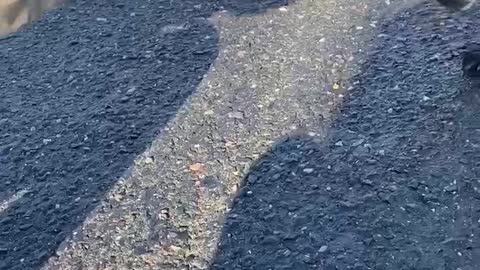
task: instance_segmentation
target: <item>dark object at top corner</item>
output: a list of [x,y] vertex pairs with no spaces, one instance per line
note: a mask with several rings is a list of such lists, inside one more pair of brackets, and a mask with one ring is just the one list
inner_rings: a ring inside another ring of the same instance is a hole
[[480,78],[480,45],[476,44],[471,46],[463,53],[462,65],[462,69],[464,74],[464,76],[475,78]]
[[459,11],[468,9],[473,5],[476,0],[437,0],[440,4],[454,11]]

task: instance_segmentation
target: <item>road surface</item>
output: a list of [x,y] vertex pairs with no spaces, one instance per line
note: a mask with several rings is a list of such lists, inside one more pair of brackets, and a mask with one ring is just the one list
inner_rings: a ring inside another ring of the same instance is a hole
[[435,3],[402,5],[379,1],[248,1],[82,1],[48,13],[41,20],[0,41],[0,269],[406,269],[479,269],[480,249],[478,230],[480,221],[479,158],[480,99],[476,85],[461,78],[459,54],[467,44],[480,37],[477,25],[480,10],[451,15]]

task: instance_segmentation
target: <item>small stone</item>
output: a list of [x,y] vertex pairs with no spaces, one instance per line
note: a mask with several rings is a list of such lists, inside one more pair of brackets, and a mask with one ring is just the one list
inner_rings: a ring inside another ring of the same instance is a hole
[[340,85],[338,83],[334,83],[332,87],[334,89],[332,90],[336,90],[340,89]]
[[368,159],[366,160],[367,164],[372,165],[377,163],[377,160],[373,159]]
[[208,110],[204,112],[204,115],[213,115],[214,113],[214,111],[212,110]]
[[154,157],[150,156],[151,157],[147,157],[145,160],[145,163],[148,164],[153,164],[154,162]]
[[391,203],[391,195],[387,193],[383,192],[380,192],[379,191],[378,196],[383,202],[387,203]]
[[95,19],[98,21],[103,22],[107,22],[107,19],[105,18],[99,17]]
[[76,149],[80,148],[83,144],[81,143],[71,143],[70,146],[70,148]]
[[341,141],[339,141],[335,143],[335,147],[336,146],[342,147],[343,146],[343,142]]
[[244,114],[242,112],[238,112],[238,111],[236,112],[230,112],[228,115],[229,118],[238,119],[244,119]]
[[204,178],[201,184],[202,184],[202,186],[209,190],[217,190],[221,185],[221,183],[216,179],[212,176],[208,176]]
[[447,192],[452,192],[457,191],[457,186],[455,185],[449,185],[451,186],[447,186],[443,189]]
[[390,114],[393,113],[393,108],[390,108],[386,111]]
[[426,203],[437,202],[439,201],[438,197],[432,194],[421,194],[421,197],[420,197],[422,201]]
[[132,87],[127,90],[127,94],[131,94],[136,91],[136,87]]
[[238,57],[241,58],[245,57],[247,53],[248,52],[241,50],[243,51],[239,51],[237,54]]
[[437,53],[435,54],[428,59],[431,61],[439,61],[441,57],[441,54],[439,53]]
[[196,163],[191,165],[190,164],[189,168],[192,172],[196,172],[203,171],[205,169],[205,165],[201,163]]
[[170,246],[170,250],[172,250],[174,252],[180,252],[178,251],[182,250],[182,248],[178,246],[172,245]]
[[373,182],[370,180],[362,180],[361,183],[368,186],[373,186]]
[[328,246],[324,245],[320,247],[319,252],[322,253],[326,252],[328,248]]
[[348,208],[356,207],[358,204],[359,203],[348,201],[342,201],[338,203],[340,204],[340,205],[345,207]]
[[360,139],[352,143],[352,146],[355,147],[360,145],[366,140],[362,139]]
[[306,168],[303,170],[304,172],[309,174],[313,172],[315,170],[312,168]]
[[410,211],[414,211],[418,209],[418,205],[414,203],[407,203],[406,205],[406,209]]
[[281,7],[280,6],[279,11],[283,12],[287,12],[289,10],[285,7]]
[[32,226],[33,228],[33,224],[28,223],[26,224],[20,225],[18,228],[21,230],[27,230],[31,228]]

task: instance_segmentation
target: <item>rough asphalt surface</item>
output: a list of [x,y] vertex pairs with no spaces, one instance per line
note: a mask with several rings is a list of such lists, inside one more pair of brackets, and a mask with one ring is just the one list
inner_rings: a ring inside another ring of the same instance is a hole
[[386,5],[367,1],[300,1],[290,6],[284,1],[188,1],[77,1],[71,6],[52,12],[42,20],[0,42],[0,269],[233,269],[480,269],[480,201],[479,164],[480,97],[477,86],[461,78],[459,54],[466,44],[480,38],[480,10],[450,15],[434,4],[422,4],[382,18]]
[[471,12],[455,20],[442,15],[443,25],[433,18],[439,11],[432,8],[405,11],[393,20],[388,20],[380,27],[377,40],[358,76],[354,78],[355,84],[332,126],[327,142],[319,143],[306,136],[295,136],[280,142],[254,166],[246,178],[244,187],[236,199],[224,225],[224,231],[213,269],[480,269],[480,204],[479,159],[480,97],[477,86],[464,82],[459,71],[459,53],[478,36],[478,30],[472,22],[480,20],[480,12]]

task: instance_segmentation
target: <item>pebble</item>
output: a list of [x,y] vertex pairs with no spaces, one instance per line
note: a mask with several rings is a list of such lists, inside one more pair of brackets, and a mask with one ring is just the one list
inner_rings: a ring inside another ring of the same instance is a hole
[[131,94],[136,91],[136,87],[132,87],[127,90],[127,94]]
[[33,228],[33,224],[29,223],[25,223],[27,224],[20,225],[18,228],[21,230],[26,230],[31,228],[32,226]]
[[313,172],[315,170],[312,168],[306,168],[303,170],[304,172],[309,174]]
[[319,252],[322,253],[326,252],[328,248],[328,246],[324,245],[320,247]]
[[245,51],[239,51],[237,54],[238,57],[241,58],[246,57],[244,56],[248,53]]
[[457,190],[457,186],[455,185],[449,185],[451,186],[447,186],[443,189],[447,192],[453,192]]
[[170,245],[170,249],[174,252],[180,252],[178,251],[182,250],[182,248],[178,246],[172,245]]
[[365,140],[364,139],[360,139],[356,141],[351,145],[354,147],[361,145]]
[[154,158],[152,157],[148,157],[145,159],[145,163],[148,164],[153,164],[154,162]]
[[242,112],[230,112],[228,115],[229,118],[238,119],[244,119],[244,116]]

